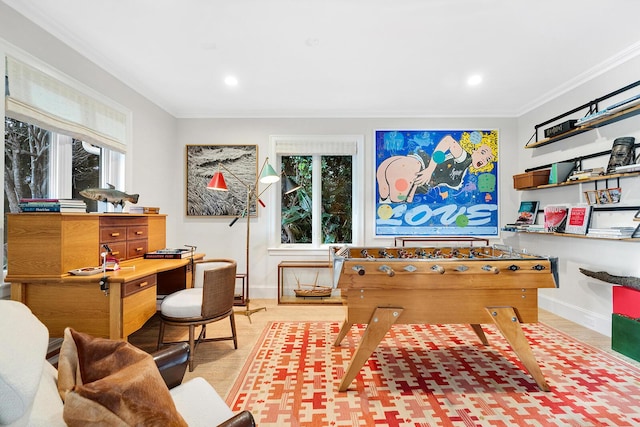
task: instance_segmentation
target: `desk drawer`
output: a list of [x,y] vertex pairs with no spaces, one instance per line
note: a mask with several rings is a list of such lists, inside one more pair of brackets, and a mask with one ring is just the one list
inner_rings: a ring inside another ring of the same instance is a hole
[[[111,242],[107,244],[111,250],[111,255],[119,260],[123,260],[127,258],[127,243],[123,241],[121,242]],[[102,243],[99,248],[100,253],[104,252],[105,250]],[[102,263],[102,259],[100,259],[100,264]],[[106,243],[108,242],[103,242]]]
[[105,227],[100,229],[100,242],[105,243],[121,241],[126,241],[127,237],[127,227]]
[[122,299],[122,334],[125,338],[132,333],[140,329],[156,312],[156,286],[143,288],[134,294]]
[[157,280],[155,274],[147,276],[138,279],[133,281],[127,282],[123,284],[122,295],[123,298],[129,295],[131,295],[156,285]]
[[148,235],[148,226],[144,225],[138,225],[134,226],[131,226],[127,227],[127,240],[147,239]]
[[126,258],[128,259],[138,257],[142,257],[147,251],[148,243],[146,239],[145,240],[129,241],[127,243],[127,254]]

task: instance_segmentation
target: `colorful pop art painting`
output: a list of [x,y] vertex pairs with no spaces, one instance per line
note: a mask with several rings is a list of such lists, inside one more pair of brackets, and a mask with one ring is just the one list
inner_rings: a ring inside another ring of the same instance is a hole
[[377,236],[498,236],[498,130],[377,130],[375,134],[376,146],[375,168],[376,172],[376,207],[375,230]]

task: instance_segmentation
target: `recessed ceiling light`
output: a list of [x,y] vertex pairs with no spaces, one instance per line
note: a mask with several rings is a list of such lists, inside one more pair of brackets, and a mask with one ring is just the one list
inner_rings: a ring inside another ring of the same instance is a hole
[[482,76],[478,74],[474,75],[473,75],[468,78],[467,83],[470,86],[475,86],[481,83],[482,81]]
[[238,79],[234,76],[227,76],[224,80],[225,84],[228,86],[237,86],[238,84]]

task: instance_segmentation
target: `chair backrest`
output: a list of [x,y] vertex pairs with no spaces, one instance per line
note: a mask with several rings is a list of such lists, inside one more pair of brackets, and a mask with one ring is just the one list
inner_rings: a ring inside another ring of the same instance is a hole
[[224,315],[233,310],[236,278],[236,262],[231,260],[224,262],[218,262],[218,265],[204,271],[203,288],[202,317],[206,318],[210,318]]
[[213,258],[215,259],[205,259],[194,261],[194,265],[192,279],[192,286],[195,288],[202,288],[204,279],[204,271],[214,268],[226,265],[230,263],[235,263],[235,261],[231,259]]

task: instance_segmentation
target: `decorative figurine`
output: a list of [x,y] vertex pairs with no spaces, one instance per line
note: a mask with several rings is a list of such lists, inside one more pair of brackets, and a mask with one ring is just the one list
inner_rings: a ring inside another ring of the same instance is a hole
[[115,209],[118,205],[124,207],[126,201],[135,204],[138,202],[139,196],[138,194],[133,194],[131,195],[115,189],[115,187],[111,184],[107,184],[109,188],[90,188],[80,191],[80,195],[87,199],[112,203]]

